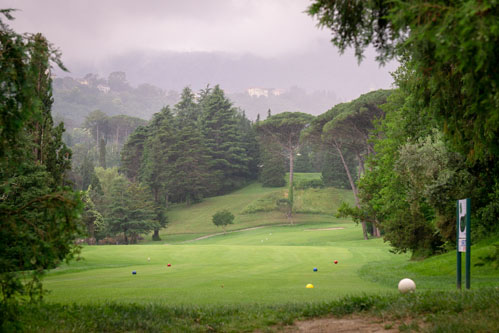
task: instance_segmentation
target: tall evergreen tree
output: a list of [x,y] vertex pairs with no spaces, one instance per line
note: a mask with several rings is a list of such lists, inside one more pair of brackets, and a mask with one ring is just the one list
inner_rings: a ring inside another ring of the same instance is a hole
[[144,187],[137,183],[130,183],[123,177],[117,177],[113,183],[111,190],[112,200],[110,206],[110,213],[108,217],[108,223],[112,232],[123,234],[125,244],[136,243],[139,235],[148,233],[154,229],[159,228],[158,223],[154,222],[155,212],[153,202],[149,196],[149,192]]
[[209,156],[206,152],[207,149],[203,139],[202,133],[199,127],[200,109],[196,103],[193,92],[188,87],[183,90],[180,101],[174,106],[176,128],[178,129],[175,143],[171,146],[171,150],[176,152],[175,160],[172,159],[174,173],[171,176],[170,188],[175,197],[174,201],[186,201],[189,205],[192,201],[197,202],[207,193],[210,182],[212,178],[209,173]]
[[281,154],[274,153],[281,148],[270,142],[262,142],[261,147],[261,162],[260,181],[264,187],[283,187],[286,183],[285,179],[286,173],[286,162],[284,156]]
[[78,217],[81,210],[81,202],[78,195],[64,186],[64,175],[69,165],[70,153],[60,140],[63,130],[62,124],[54,129],[50,109],[52,103],[50,73],[50,60],[52,59],[64,69],[59,59],[59,55],[41,35],[19,35],[8,27],[2,20],[4,16],[8,19],[13,19],[9,10],[0,10],[0,190],[0,295],[0,330],[5,327],[3,322],[14,320],[18,312],[15,309],[17,296],[28,297],[33,300],[43,297],[41,278],[46,269],[54,267],[63,260],[71,258],[75,254],[74,239],[81,226]]
[[[154,201],[157,207],[165,207],[170,200],[170,196],[173,194],[171,184],[174,180],[175,175],[174,162],[178,154],[173,148],[176,142],[176,138],[177,130],[175,126],[173,115],[169,107],[165,107],[159,113],[155,114],[148,128],[149,134],[144,144],[144,151],[142,163],[140,171],[140,180],[146,184],[150,189],[153,195]],[[159,229],[165,226],[166,220],[160,219],[160,222],[164,225],[158,224],[154,230],[153,240],[159,240]]]
[[148,127],[144,126],[139,126],[130,136],[125,144],[121,153],[121,161],[120,172],[122,172],[133,182],[138,181],[139,173],[143,159],[144,149],[144,145],[146,140],[148,136],[149,131]]
[[245,151],[239,130],[236,116],[236,112],[231,103],[226,97],[222,89],[218,85],[199,101],[202,109],[201,120],[201,126],[210,159],[210,171],[214,177],[214,180],[210,186],[210,192],[214,194],[220,194],[238,187],[242,185],[248,176],[248,158]]

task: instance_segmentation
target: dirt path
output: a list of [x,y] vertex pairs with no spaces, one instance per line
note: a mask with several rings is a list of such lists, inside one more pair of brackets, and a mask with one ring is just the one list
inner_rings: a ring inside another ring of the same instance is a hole
[[[225,233],[216,233],[214,234],[213,234],[202,236],[192,240],[188,240],[181,243],[187,243],[201,240],[224,234]],[[237,230],[225,232],[228,233],[226,234],[231,233],[247,231],[264,228],[269,226],[257,226],[259,227],[255,227]],[[271,225],[274,226],[276,225]]]
[[342,332],[340,333],[355,332],[371,333],[380,332],[399,332],[397,325],[395,325],[391,322],[384,322],[378,318],[352,315],[340,318],[321,318],[295,322],[293,326],[286,327],[283,331],[287,333],[302,332],[318,333],[319,332]]
[[[279,226],[286,225],[290,225],[288,224],[276,224],[274,225],[262,226],[254,227],[243,229],[231,231],[227,231],[226,234],[231,233],[248,231],[258,229],[269,227]],[[197,241],[225,234],[222,232],[220,233],[210,234],[193,239],[182,242],[183,243],[188,243]],[[336,230],[345,229],[342,227],[333,227],[331,228],[311,229],[304,229],[304,231],[317,231],[332,230]]]
[[303,231],[321,231],[336,230],[340,230],[345,228],[343,227],[330,227],[332,228],[327,228],[311,229],[306,229]]

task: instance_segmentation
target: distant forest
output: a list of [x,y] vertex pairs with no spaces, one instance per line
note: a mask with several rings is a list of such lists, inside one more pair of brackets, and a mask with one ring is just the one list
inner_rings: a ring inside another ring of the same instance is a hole
[[[166,105],[174,106],[180,99],[180,92],[172,90],[164,90],[156,86],[145,83],[135,87],[130,85],[124,72],[111,72],[107,78],[102,78],[95,74],[88,74],[82,78],[63,77],[53,79],[53,93],[54,99],[53,112],[56,118],[65,122],[66,128],[80,127],[88,114],[95,110],[99,110],[110,116],[119,115],[126,115],[141,118],[147,120],[151,119],[152,115]],[[244,110],[249,120],[256,120],[257,116],[264,117],[269,109],[275,114],[287,111],[300,111],[316,115],[320,114],[338,102],[338,98],[334,93],[325,91],[316,91],[309,93],[296,86],[286,90],[281,89],[279,95],[270,94],[266,96],[251,96],[245,91],[241,92],[225,93],[235,106]]]

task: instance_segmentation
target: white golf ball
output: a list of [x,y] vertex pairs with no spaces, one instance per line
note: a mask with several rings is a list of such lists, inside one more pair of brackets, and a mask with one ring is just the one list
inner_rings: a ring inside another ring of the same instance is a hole
[[398,290],[402,293],[404,294],[410,292],[414,292],[416,288],[416,285],[414,281],[410,279],[406,278],[400,281],[398,285]]

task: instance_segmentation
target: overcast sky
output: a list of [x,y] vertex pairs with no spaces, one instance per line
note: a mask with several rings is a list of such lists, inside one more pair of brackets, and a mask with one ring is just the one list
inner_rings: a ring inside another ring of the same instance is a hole
[[[18,32],[41,32],[62,51],[64,62],[74,76],[84,75],[82,71],[92,71],[104,76],[109,75],[106,71],[131,69],[113,68],[113,60],[128,54],[140,54],[143,61],[149,54],[176,53],[226,54],[224,56],[239,57],[248,56],[275,63],[282,59],[293,59],[291,68],[287,68],[286,78],[292,78],[286,88],[304,81],[302,88],[332,90],[345,101],[373,89],[390,88],[392,80],[389,72],[396,68],[395,62],[381,68],[373,61],[374,55],[371,51],[359,67],[351,51],[340,57],[335,48],[329,43],[329,31],[318,29],[313,18],[304,13],[310,1],[306,0],[147,0],[88,0],[84,1],[68,0],[0,0],[0,8],[17,8],[16,20],[9,24]],[[307,81],[303,79],[303,69],[296,68],[311,62],[315,62],[315,72],[309,72]],[[287,83],[276,78],[271,82],[244,81],[243,77],[241,82],[266,86]],[[137,83],[142,80],[135,75],[132,80]],[[314,84],[309,78],[316,76],[318,81]],[[279,76],[279,70],[272,74]],[[142,62],[138,67],[145,68]],[[294,69],[298,73],[293,77]]]

